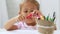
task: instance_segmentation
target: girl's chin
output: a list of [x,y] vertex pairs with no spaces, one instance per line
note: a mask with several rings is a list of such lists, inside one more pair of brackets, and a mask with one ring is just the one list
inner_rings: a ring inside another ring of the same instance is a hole
[[37,24],[34,22],[28,22],[30,23],[25,23],[30,26],[35,26]]
[[34,19],[28,19],[26,20],[34,21]]
[[27,22],[31,22],[29,23],[36,22],[33,20],[27,20]]

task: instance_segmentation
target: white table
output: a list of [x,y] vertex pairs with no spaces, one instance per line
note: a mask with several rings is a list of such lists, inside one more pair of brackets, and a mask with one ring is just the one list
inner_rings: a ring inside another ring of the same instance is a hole
[[[36,30],[17,30],[11,31],[7,31],[4,29],[0,29],[0,34],[38,34],[40,33]],[[54,30],[54,34],[60,34],[60,30],[56,30],[55,32]]]

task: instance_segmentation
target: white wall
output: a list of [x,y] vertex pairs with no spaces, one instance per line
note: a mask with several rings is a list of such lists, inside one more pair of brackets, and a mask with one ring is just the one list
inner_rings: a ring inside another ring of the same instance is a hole
[[0,28],[1,26],[1,11],[0,13]]
[[0,27],[2,27],[4,23],[8,20],[7,9],[6,4],[6,0],[0,0]]
[[17,15],[18,13],[19,7],[19,3],[23,0],[6,0],[7,4],[8,11],[8,15],[9,19]]

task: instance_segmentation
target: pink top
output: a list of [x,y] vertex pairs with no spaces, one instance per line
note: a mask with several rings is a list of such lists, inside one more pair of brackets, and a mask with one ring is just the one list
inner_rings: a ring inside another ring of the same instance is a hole
[[38,28],[35,26],[29,26],[24,22],[20,22],[14,25],[17,25],[18,29],[27,30],[25,29],[30,30],[36,30]]

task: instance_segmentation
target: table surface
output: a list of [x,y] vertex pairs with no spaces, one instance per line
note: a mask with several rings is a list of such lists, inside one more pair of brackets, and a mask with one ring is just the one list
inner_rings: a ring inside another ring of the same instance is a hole
[[[7,31],[4,29],[0,29],[0,34],[42,34],[40,33],[36,30],[17,30],[11,31]],[[56,30],[55,32],[54,30],[54,34],[60,34],[60,30]]]

